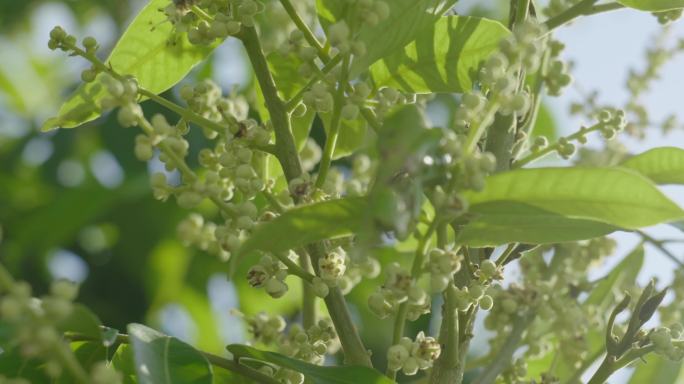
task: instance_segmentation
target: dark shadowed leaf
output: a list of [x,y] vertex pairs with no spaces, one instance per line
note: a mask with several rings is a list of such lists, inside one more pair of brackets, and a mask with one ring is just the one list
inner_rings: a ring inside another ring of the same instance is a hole
[[201,353],[189,345],[173,337],[164,335],[152,329],[139,324],[132,324],[127,327],[133,352],[137,377],[140,384],[183,384],[187,383],[206,384],[213,384],[213,371],[211,366]]
[[366,200],[362,198],[347,198],[343,199],[332,200],[299,207],[288,211],[271,221],[265,222],[258,226],[248,240],[244,243],[239,251],[240,256],[256,250],[271,252],[279,252],[291,249],[324,239],[341,237],[351,234],[361,226],[367,207]]

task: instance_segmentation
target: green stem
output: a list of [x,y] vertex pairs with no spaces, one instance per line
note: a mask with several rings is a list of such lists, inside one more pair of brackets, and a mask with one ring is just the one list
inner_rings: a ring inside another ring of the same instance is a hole
[[466,140],[464,152],[464,157],[471,155],[485,131],[487,127],[491,125],[494,119],[496,113],[499,108],[499,104],[497,100],[490,100],[488,103],[486,108],[482,115],[482,118],[470,127],[469,133]]
[[281,4],[297,27],[303,34],[304,37],[310,45],[316,49],[319,57],[324,61],[328,61],[329,57],[322,44],[318,40],[308,26],[303,20],[297,12],[290,0],[280,0]]
[[613,356],[606,356],[601,364],[597,370],[591,378],[586,384],[602,384],[606,382],[606,381],[612,374],[615,370],[614,363],[615,365],[615,361]]
[[[162,141],[158,145],[159,149],[171,160],[181,173],[184,178],[191,183],[195,182],[199,178],[190,167],[186,164],[184,160],[175,153],[166,143]],[[237,218],[238,214],[235,209],[231,207],[224,201],[217,196],[213,195],[208,198],[220,209],[220,210],[232,218]],[[140,117],[138,121],[141,128],[148,136],[152,136],[154,133],[154,129],[147,119]]]
[[[286,104],[278,96],[276,86],[267,64],[256,30],[252,27],[244,27],[239,35],[244,45],[253,67],[258,82],[262,90],[275,132],[277,157],[282,167],[287,180],[290,181],[300,176],[303,172],[292,132]],[[369,355],[362,342],[349,313],[344,297],[338,288],[331,288],[329,293],[325,300],[327,308],[341,342],[346,361],[350,364],[372,366]],[[325,246],[320,243],[308,246],[314,267],[318,260],[325,252]]]
[[293,110],[299,103],[303,97],[304,94],[315,84],[319,81],[342,61],[342,55],[338,54],[329,61],[319,70],[314,74],[306,85],[301,89],[287,102],[286,107],[288,111]]
[[588,357],[568,380],[567,380],[562,384],[576,384],[580,383],[581,375],[605,352],[599,348],[595,353]]
[[594,5],[599,0],[583,0],[560,14],[547,20],[544,24],[549,32],[550,31],[564,25],[579,17],[601,13],[624,8],[624,6],[616,2],[606,3],[607,4]]
[[[286,255],[284,255],[280,252],[274,252],[273,255],[284,264],[288,269],[288,273],[292,274],[299,277],[303,280],[304,284],[309,285],[305,283],[311,283],[315,276],[304,269],[298,265],[293,261]],[[301,260],[301,254],[300,257]]]
[[[533,161],[543,157],[551,153],[557,151],[561,147],[560,140],[555,143],[546,147],[546,148],[533,152],[529,154],[523,158],[513,163],[512,168],[519,168]],[[576,140],[584,136],[589,133],[597,131],[603,126],[599,123],[587,128],[584,127],[578,131],[564,138],[569,142]]]
[[529,14],[530,0],[517,0],[517,7],[515,15],[514,24],[516,25],[520,24],[526,20]]
[[[437,229],[438,225],[438,221],[436,217],[431,223],[423,237],[420,239],[416,248],[411,270],[411,276],[414,284],[416,283],[422,271],[425,256],[430,239]],[[408,302],[404,301],[399,307],[395,319],[394,323],[392,344],[395,345],[399,343],[404,334],[407,313],[408,311]],[[397,372],[387,369],[387,376],[394,380]]]
[[278,95],[276,85],[268,66],[258,35],[254,27],[244,27],[244,25],[238,37],[242,40],[243,44],[251,62],[254,72],[263,94],[265,102],[270,114],[275,133],[276,141],[276,155],[281,164],[288,181],[299,177],[303,172],[291,129],[291,125],[287,109],[285,104]]
[[[338,287],[331,287],[328,294],[324,299],[327,309],[341,343],[344,354],[344,360],[346,364],[367,366],[372,368],[372,365],[369,354],[362,342],[358,332],[349,312],[345,299]],[[318,259],[325,254],[325,246],[321,243],[315,243],[308,246],[307,249],[311,257],[314,268],[318,274]]]
[[684,262],[680,261],[673,253],[663,246],[663,240],[658,240],[652,237],[646,233],[636,229],[635,233],[642,237],[643,240],[653,245],[666,256],[670,259],[676,264],[680,267],[684,268]]
[[340,130],[341,120],[341,114],[342,106],[345,101],[345,91],[348,74],[348,70],[350,58],[347,54],[343,60],[342,73],[339,81],[338,88],[334,97],[334,103],[329,130],[328,129],[323,156],[320,164],[318,176],[315,185],[317,188],[321,188],[325,182],[328,172],[330,168]]
[[438,384],[457,383],[460,357],[459,356],[460,352],[459,317],[458,309],[456,305],[456,287],[450,283],[444,294],[444,300],[442,316],[442,321],[440,327],[439,342],[444,348],[440,356],[434,364],[430,377],[429,383],[434,384]]
[[[313,287],[310,283],[302,282],[302,322],[304,329],[308,329],[312,326],[316,324],[317,318],[317,308],[316,304],[317,297],[314,292]],[[313,273],[313,268],[310,256],[304,249],[300,252],[298,252],[300,256],[300,265],[303,270],[311,274]]]

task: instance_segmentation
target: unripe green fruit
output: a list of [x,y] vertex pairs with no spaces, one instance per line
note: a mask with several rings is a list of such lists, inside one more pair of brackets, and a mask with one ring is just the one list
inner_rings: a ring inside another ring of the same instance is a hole
[[97,41],[95,38],[88,36],[83,39],[82,43],[86,51],[90,51],[94,50],[97,46]]
[[51,30],[50,34],[50,38],[54,40],[59,41],[66,37],[67,35],[66,31],[61,27],[60,26],[56,26]]
[[465,93],[462,97],[461,101],[464,106],[472,110],[479,110],[483,105],[485,101],[484,98],[479,95],[474,94],[470,93]]
[[355,120],[358,116],[359,112],[359,108],[357,105],[351,104],[347,104],[342,108],[341,113],[341,117],[346,120]]
[[417,372],[419,368],[419,364],[417,359],[413,357],[408,357],[404,362],[402,367],[402,371],[405,375],[410,376],[415,375]]
[[301,103],[297,105],[297,106],[292,112],[292,116],[297,117],[303,117],[307,112],[307,107],[305,104]]
[[87,83],[93,82],[95,80],[97,76],[97,72],[92,69],[85,69],[81,74],[81,80]]
[[274,298],[278,298],[283,296],[288,290],[288,286],[284,282],[274,278],[272,278],[267,281],[265,285],[265,289],[268,294]]
[[430,281],[431,285],[431,290],[433,293],[437,293],[442,292],[447,288],[450,282],[450,281],[449,277],[443,274],[438,274],[440,275],[434,275],[432,276]]
[[495,263],[491,260],[486,260],[482,261],[480,265],[480,270],[485,277],[491,277],[496,273],[497,269],[497,267]]
[[342,43],[346,43],[350,35],[350,31],[349,27],[345,21],[341,21],[332,25],[328,30],[328,35],[329,41],[332,46],[337,46]]
[[493,301],[492,297],[488,295],[484,295],[479,299],[478,303],[481,309],[488,311],[493,307]]
[[178,203],[182,208],[189,209],[193,208],[200,204],[203,199],[202,195],[192,190],[188,190],[182,192],[177,198]]
[[120,108],[117,117],[119,123],[124,127],[138,126],[138,120],[143,116],[141,107],[137,104],[126,104]]

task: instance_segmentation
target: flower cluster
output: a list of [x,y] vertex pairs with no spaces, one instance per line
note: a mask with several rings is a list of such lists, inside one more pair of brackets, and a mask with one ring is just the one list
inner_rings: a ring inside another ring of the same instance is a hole
[[[285,333],[287,323],[281,316],[271,315],[262,312],[252,316],[246,316],[242,315],[255,342],[277,347],[278,351],[288,356],[314,364],[323,365],[326,354],[333,354],[339,349],[340,345],[331,321],[327,319],[322,319],[305,330],[298,324],[292,324]],[[304,380],[304,375],[298,372],[282,368],[275,369],[269,366],[263,366],[261,372],[273,377],[283,383],[290,384],[301,384]]]
[[[252,287],[259,288],[264,288],[267,293],[274,298],[278,298],[284,295],[287,291],[288,287],[284,280],[287,277],[288,271],[285,265],[278,260],[266,254],[261,257],[258,264],[254,265],[248,270],[247,277],[249,283]],[[282,257],[290,257],[289,251]]]
[[[67,345],[63,343],[62,335],[58,325],[63,322],[72,315],[74,308],[73,301],[78,293],[78,286],[65,280],[56,280],[51,285],[49,294],[40,298],[33,297],[31,288],[26,282],[15,282],[0,298],[0,316],[10,332],[11,337],[8,346],[15,348],[23,358],[30,359],[36,358],[44,361],[43,369],[46,375],[54,379],[58,379],[65,374],[63,356],[70,353]],[[91,382],[99,384],[120,384],[122,379],[120,374],[114,371],[104,363],[96,363],[89,375]],[[17,384],[22,382],[17,380]]]
[[407,318],[412,321],[417,319],[422,315],[430,311],[431,303],[430,298],[423,288],[417,285],[410,273],[397,263],[391,263],[385,269],[385,283],[369,296],[368,301],[369,308],[380,318],[385,318],[396,312],[400,304],[406,303],[407,307]]
[[407,337],[403,337],[398,344],[390,346],[387,353],[388,365],[389,369],[395,371],[401,370],[406,375],[414,375],[420,370],[425,370],[431,368],[435,360],[440,356],[441,350],[441,346],[433,337],[425,336],[423,332],[420,332],[414,341]]

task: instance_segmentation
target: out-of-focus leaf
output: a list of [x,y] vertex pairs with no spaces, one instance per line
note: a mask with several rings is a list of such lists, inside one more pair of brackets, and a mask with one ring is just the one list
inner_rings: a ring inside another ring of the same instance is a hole
[[42,366],[43,364],[41,361],[33,359],[28,360],[22,356],[17,349],[0,350],[0,375],[1,375],[7,378],[22,378],[31,383],[50,383],[51,379],[46,375]]
[[[149,262],[148,277],[148,290],[153,298],[148,313],[149,322],[155,321],[159,312],[165,305],[173,303],[182,305],[194,322],[198,330],[196,346],[201,349],[211,352],[220,352],[224,347],[218,333],[218,329],[212,309],[205,295],[201,294],[186,283],[187,275],[193,256],[188,249],[178,242],[172,241],[167,241],[160,244],[152,253]],[[208,257],[205,255],[198,255],[198,257]]]
[[397,88],[409,93],[462,92],[470,90],[474,80],[477,76],[480,64],[499,47],[499,41],[511,33],[497,21],[475,17],[459,16],[441,17],[428,28],[422,29],[411,43],[402,49],[385,56],[371,66],[370,70],[376,86],[380,88],[386,86]]
[[650,355],[645,358],[646,362],[638,363],[633,375],[630,379],[629,384],[642,384],[646,383],[669,384],[679,384],[684,382],[684,371],[681,362],[670,361],[660,356],[654,355]]
[[137,377],[140,384],[183,384],[187,383],[206,384],[213,384],[213,368],[202,354],[189,345],[173,337],[164,335],[152,329],[139,324],[132,324],[127,327],[133,352]]
[[[366,122],[362,117],[354,120],[346,120],[342,119],[340,122],[339,133],[333,155],[333,160],[341,158],[350,155],[370,141],[368,137],[369,132]],[[321,119],[326,132],[329,132],[332,115],[331,113],[318,113]]]
[[652,149],[641,154],[631,157],[622,163],[620,166],[632,169],[645,176],[658,184],[684,184],[684,149],[673,147],[662,147]]
[[73,305],[73,309],[70,315],[58,324],[58,329],[62,332],[73,332],[85,335],[96,340],[102,340],[101,320],[89,309],[83,305],[78,303]]
[[242,246],[238,253],[242,255],[258,250],[269,252],[280,252],[302,246],[320,240],[340,237],[348,235],[360,228],[367,206],[365,199],[361,198],[345,198],[307,205],[295,208],[270,221],[259,224],[250,237]]
[[394,382],[373,368],[360,366],[345,366],[327,367],[315,365],[291,358],[277,353],[258,350],[249,346],[232,344],[227,347],[228,351],[238,358],[250,358],[270,363],[302,373],[315,384],[355,384],[359,383],[370,384],[391,384]]
[[118,204],[129,200],[138,198],[149,193],[149,181],[145,178],[131,179],[115,190],[111,190],[95,184],[82,188],[65,190],[55,201],[50,203],[49,207],[42,207],[31,214],[17,220],[11,229],[11,237],[25,248],[41,251],[47,251],[53,247],[61,245],[68,241],[90,222]]
[[[176,34],[171,23],[167,21],[166,15],[160,11],[170,4],[170,0],[152,0],[141,11],[121,37],[108,58],[107,62],[118,74],[135,76],[141,86],[153,93],[158,94],[172,87],[186,76],[193,67],[207,57],[217,44],[207,46],[190,44],[184,34]],[[57,116],[46,121],[42,129],[49,130],[59,127],[66,128],[75,127],[99,117],[102,112],[100,102],[107,94],[100,75],[94,82],[82,85],[77,89],[61,107]]]
[[119,372],[123,375],[123,380],[124,384],[130,384],[137,383],[133,348],[127,344],[121,344],[117,349],[111,361],[111,365]]
[[546,136],[549,140],[553,140],[558,138],[558,129],[556,121],[554,116],[551,110],[546,104],[542,103],[540,106],[535,124],[531,134],[534,136]]

